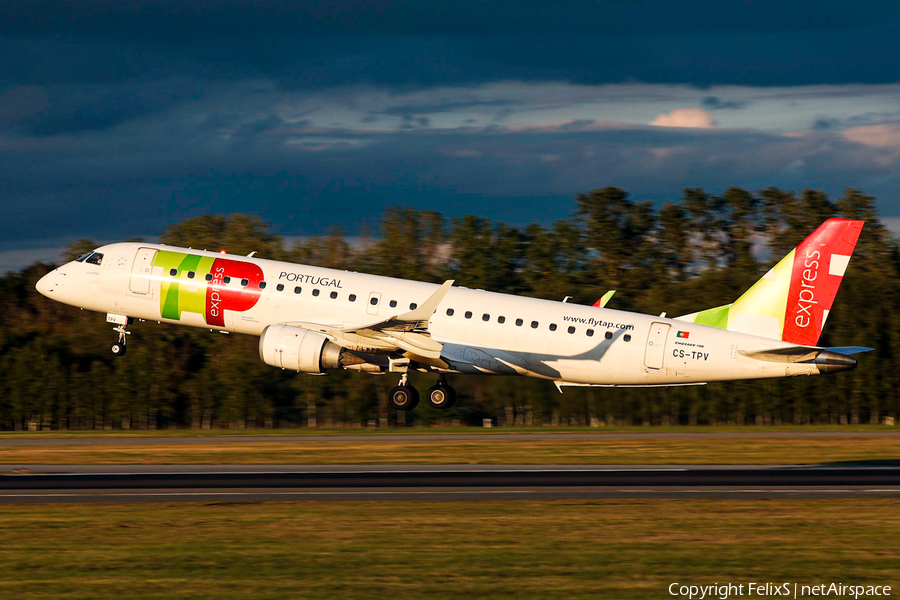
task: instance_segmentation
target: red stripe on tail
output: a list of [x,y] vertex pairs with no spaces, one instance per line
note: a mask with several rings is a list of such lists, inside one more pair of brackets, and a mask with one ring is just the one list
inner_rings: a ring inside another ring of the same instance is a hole
[[796,248],[786,310],[782,339],[791,343],[814,346],[818,342],[828,311],[830,311],[849,259],[853,252],[864,223],[860,221],[833,218],[826,221]]

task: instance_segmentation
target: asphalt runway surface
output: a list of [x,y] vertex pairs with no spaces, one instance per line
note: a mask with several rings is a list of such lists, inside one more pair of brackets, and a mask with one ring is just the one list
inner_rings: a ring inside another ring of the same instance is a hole
[[0,469],[0,503],[191,501],[211,502],[248,501],[348,500],[391,501],[422,500],[433,501],[535,499],[684,498],[767,498],[900,497],[900,466],[748,466],[550,466],[420,465],[416,466],[378,465],[354,466],[308,465],[191,465],[155,466],[119,465],[94,466],[62,465],[18,465],[14,470]]
[[741,431],[680,432],[672,431],[655,432],[651,430],[644,432],[555,432],[449,433],[419,433],[414,431],[356,434],[251,435],[168,436],[120,435],[57,437],[40,437],[33,434],[22,437],[0,434],[0,447],[137,445],[146,444],[175,445],[243,443],[340,442],[378,443],[404,441],[493,441],[514,439],[525,441],[604,440],[645,439],[649,438],[680,439],[809,438],[900,438],[900,430],[861,430],[857,431],[841,430],[834,431],[768,430],[755,431],[748,429]]

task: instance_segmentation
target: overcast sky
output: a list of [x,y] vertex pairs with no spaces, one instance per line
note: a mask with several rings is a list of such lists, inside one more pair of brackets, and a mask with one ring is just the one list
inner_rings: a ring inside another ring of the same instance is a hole
[[167,224],[206,213],[249,212],[260,214],[285,236],[314,235],[340,224],[350,235],[375,222],[387,205],[440,209],[448,217],[474,213],[510,223],[548,222],[571,214],[575,193],[616,184],[639,198],[676,199],[685,185],[720,192],[725,186],[815,188],[837,195],[848,186],[876,195],[883,214],[900,225],[900,4],[889,2],[562,1],[312,2],[212,2],[193,0],[0,1],[0,272],[53,256],[67,241],[84,236],[105,241],[158,234]]

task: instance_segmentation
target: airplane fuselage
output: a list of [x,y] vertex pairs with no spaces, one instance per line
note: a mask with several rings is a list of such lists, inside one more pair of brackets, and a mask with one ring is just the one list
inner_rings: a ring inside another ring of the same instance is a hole
[[[452,286],[428,321],[427,335],[442,346],[439,360],[426,361],[408,353],[409,361],[395,365],[432,372],[531,376],[555,381],[560,385],[640,386],[692,384],[714,381],[807,375],[834,370],[811,361],[759,360],[760,353],[792,346],[786,342],[663,317]],[[269,325],[284,324],[308,327],[310,323],[341,331],[385,320],[417,308],[440,288],[433,284],[277,261],[145,243],[116,243],[96,249],[100,262],[70,262],[47,274],[38,284],[38,290],[49,298],[78,307],[117,316],[260,336]],[[395,361],[378,361],[370,369],[354,367],[369,372],[394,372]],[[361,343],[353,349],[362,356],[375,356],[380,350]]]

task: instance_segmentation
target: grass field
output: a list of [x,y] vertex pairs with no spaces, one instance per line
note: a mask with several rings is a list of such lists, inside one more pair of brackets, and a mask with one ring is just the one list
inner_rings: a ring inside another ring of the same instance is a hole
[[835,582],[891,585],[897,590],[900,559],[895,547],[900,530],[900,516],[892,499],[752,501],[704,500],[456,502],[325,502],[213,504],[9,505],[0,511],[0,597],[22,599],[184,598],[343,599],[368,598],[414,599],[427,598],[668,598],[668,584],[791,582],[810,584]]
[[498,434],[545,433],[563,434],[570,433],[722,433],[734,432],[746,435],[764,435],[769,432],[842,432],[846,433],[895,432],[900,433],[900,427],[894,426],[861,424],[857,425],[792,425],[758,426],[714,425],[684,426],[614,426],[600,427],[574,426],[525,426],[484,428],[480,427],[458,426],[367,428],[362,427],[332,428],[325,427],[229,429],[183,429],[133,430],[113,429],[24,431],[0,431],[0,442],[4,439],[33,438],[78,438],[111,437],[137,438],[144,437],[259,437],[352,435],[398,437],[438,434],[494,435]]
[[437,464],[469,463],[496,464],[807,464],[865,462],[887,464],[900,462],[900,436],[873,437],[870,429],[836,428],[820,431],[818,436],[786,435],[791,430],[754,428],[752,435],[746,435],[748,429],[734,430],[719,428],[693,437],[665,437],[666,430],[639,430],[640,434],[625,438],[611,436],[607,438],[535,440],[524,436],[511,436],[507,439],[425,440],[415,433],[407,435],[389,434],[376,441],[360,440],[311,441],[299,436],[289,440],[257,441],[218,436],[202,437],[198,443],[180,444],[149,440],[140,444],[114,444],[109,436],[101,434],[104,445],[63,445],[63,439],[32,434],[48,441],[60,439],[60,445],[18,446],[3,445],[3,441],[12,437],[0,436],[0,463],[8,465],[35,464]]

